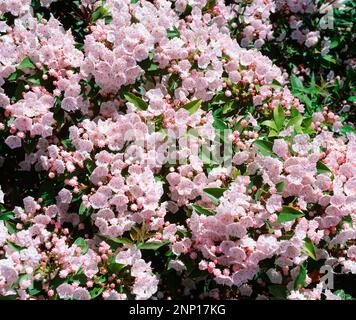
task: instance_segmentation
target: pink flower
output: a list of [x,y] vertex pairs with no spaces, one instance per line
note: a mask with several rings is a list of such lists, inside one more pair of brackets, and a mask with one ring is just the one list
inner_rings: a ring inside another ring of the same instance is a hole
[[72,285],[63,283],[65,284],[62,284],[57,287],[57,292],[60,298],[63,299],[71,299],[73,298],[74,288]]
[[91,300],[90,295],[87,289],[83,288],[78,288],[74,290],[73,295],[73,299],[76,300]]
[[243,152],[236,153],[233,158],[232,162],[237,165],[240,165],[244,163],[249,157],[249,153],[245,151],[241,151]]
[[58,196],[61,203],[67,203],[67,204],[71,203],[72,197],[72,193],[68,190],[64,188],[58,193]]
[[136,280],[133,286],[133,290],[132,292],[136,295],[136,299],[139,300],[145,300],[150,298],[157,290],[157,286],[159,281],[156,277],[146,273],[144,275],[136,279]]
[[67,97],[65,98],[64,98],[61,104],[62,109],[63,109],[68,112],[70,112],[76,110],[78,108],[77,101],[74,97]]
[[22,144],[21,139],[17,136],[9,136],[5,139],[5,143],[10,147],[8,148],[15,149],[21,147]]
[[266,206],[267,210],[269,213],[273,213],[278,212],[281,208],[282,210],[282,196],[277,194],[273,194],[267,201]]
[[108,202],[108,196],[103,193],[99,191],[96,192],[96,193],[92,195],[89,199],[91,206],[95,209],[99,209],[104,207],[107,206]]
[[131,246],[128,250],[119,252],[116,257],[115,262],[116,260],[116,263],[127,265],[132,265],[138,260],[141,258],[141,253],[139,249],[138,250],[136,246]]
[[25,209],[26,212],[28,213],[32,213],[32,214],[36,212],[37,210],[37,203],[35,202],[33,197],[29,196],[25,198],[24,197],[23,201]]
[[273,152],[279,156],[279,157],[284,158],[288,153],[288,145],[286,141],[282,139],[277,139],[275,140],[274,141],[273,148]]

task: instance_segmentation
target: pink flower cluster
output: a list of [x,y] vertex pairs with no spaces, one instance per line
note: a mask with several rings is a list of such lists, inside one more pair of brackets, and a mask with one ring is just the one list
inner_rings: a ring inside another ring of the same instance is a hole
[[[248,47],[254,41],[254,48],[261,48],[267,39],[267,41],[272,40],[273,36],[273,27],[269,20],[271,13],[274,13],[276,9],[276,5],[275,1],[263,0],[254,0],[246,7],[242,14],[244,27],[242,33],[241,46]],[[240,7],[236,6],[237,16],[240,16]],[[235,22],[232,27],[237,27]]]
[[[291,149],[284,139],[274,140],[273,153],[280,157],[256,155],[253,150],[241,161],[241,154],[236,154],[235,162],[240,166],[246,166],[248,175],[238,176],[220,199],[220,203],[216,208],[216,214],[208,217],[194,212],[189,223],[192,234],[193,249],[201,252],[203,258],[198,267],[211,273],[217,283],[230,286],[235,285],[241,288],[241,295],[253,293],[245,287],[260,269],[259,262],[274,257],[276,266],[267,272],[272,283],[280,284],[291,275],[290,281],[286,285],[291,291],[300,266],[309,256],[304,249],[305,239],[309,239],[315,245],[316,259],[322,259],[334,266],[340,265],[345,272],[354,272],[355,262],[352,254],[353,246],[341,254],[336,248],[339,244],[353,243],[355,235],[353,228],[343,219],[349,216],[351,221],[355,221],[356,198],[355,161],[356,142],[354,134],[348,140],[334,138],[331,132],[323,132],[312,141],[305,135],[295,135]],[[283,212],[285,201],[291,197],[297,200],[293,208],[307,212],[305,216],[294,221],[279,222],[277,212]],[[262,175],[263,183],[268,186],[268,191],[264,191],[261,198],[255,199],[256,187],[251,182],[251,175]],[[317,172],[321,160],[330,168],[330,172]],[[285,233],[293,230],[293,234],[288,240],[283,237]],[[276,185],[281,183],[285,186],[282,191],[276,191]],[[266,226],[267,222],[270,229],[268,233],[260,233]],[[340,234],[335,235],[341,226]],[[318,288],[319,298],[321,294],[320,288]]]

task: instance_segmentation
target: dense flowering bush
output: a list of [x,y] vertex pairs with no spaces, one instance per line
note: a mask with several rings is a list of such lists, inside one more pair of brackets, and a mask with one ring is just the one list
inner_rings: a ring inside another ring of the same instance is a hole
[[[298,0],[290,1],[156,0],[0,1],[0,299],[61,299],[90,300],[210,298],[221,299],[351,299],[351,294],[327,286],[321,280],[323,266],[331,266],[335,273],[356,273],[356,139],[353,116],[355,59],[351,52],[353,11],[349,1],[317,2]],[[331,13],[336,17],[336,28],[320,29],[319,22]]]

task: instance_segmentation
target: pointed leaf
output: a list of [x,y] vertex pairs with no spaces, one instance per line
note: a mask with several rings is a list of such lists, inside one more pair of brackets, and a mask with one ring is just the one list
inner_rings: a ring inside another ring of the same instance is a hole
[[89,249],[89,247],[84,238],[80,237],[76,239],[74,243],[79,247],[81,248],[81,253],[82,255],[86,254]]
[[279,131],[275,122],[271,120],[266,120],[264,121],[260,124],[271,128],[275,130],[275,131]]
[[219,199],[227,189],[225,188],[205,188],[204,191],[204,193],[208,196],[210,200],[216,204],[219,204]]
[[282,192],[283,192],[285,184],[283,180],[282,182],[276,184],[276,188],[277,192],[281,193]]
[[181,106],[185,109],[188,110],[190,115],[194,114],[200,107],[201,106],[201,102],[202,102],[200,98],[199,100],[195,100],[190,102],[185,105]]
[[291,207],[285,206],[283,206],[283,208],[278,217],[277,222],[280,223],[291,221],[294,221],[296,218],[305,216],[304,215],[304,213],[298,210]]
[[197,205],[192,205],[193,208],[195,212],[196,212],[200,214],[206,215],[207,216],[214,215],[214,212],[209,211],[209,210]]
[[125,93],[127,94],[124,94],[125,99],[129,102],[135,105],[138,109],[142,110],[146,110],[148,107],[148,103],[141,98],[135,95],[136,94],[129,93]]
[[25,57],[22,61],[18,66],[17,69],[23,70],[24,69],[35,69],[36,67],[30,59],[29,57]]
[[316,260],[316,256],[315,249],[313,242],[308,238],[306,238],[305,241],[303,248],[303,251],[310,257],[314,260]]
[[91,18],[93,22],[94,22],[105,17],[105,16],[109,14],[109,13],[108,9],[102,6],[100,6],[93,12]]
[[283,107],[280,105],[277,106],[279,107],[274,108],[273,113],[274,121],[279,131],[280,130],[284,127],[283,126],[285,119],[285,113]]
[[318,161],[316,167],[317,167],[317,171],[319,174],[326,173],[332,173],[332,172],[322,161]]
[[141,243],[137,245],[137,249],[138,248],[142,250],[156,250],[164,246],[169,244],[170,242],[167,240],[166,240],[159,243]]
[[273,143],[268,141],[261,140],[258,140],[254,141],[254,143],[257,147],[261,154],[268,156],[272,154]]
[[291,77],[290,81],[291,81],[292,88],[293,92],[296,91],[301,90],[303,89],[303,85],[301,81],[299,79],[295,74],[292,74]]
[[173,28],[167,30],[167,38],[171,40],[171,39],[178,38],[180,37],[180,33],[176,26],[173,26]]
[[295,127],[300,127],[303,121],[303,117],[299,114],[298,115],[294,117],[289,120],[286,127],[288,128],[289,127],[293,125]]
[[305,265],[301,265],[300,267],[300,271],[298,275],[295,280],[294,285],[294,287],[296,290],[301,288],[304,287],[307,273],[307,270]]

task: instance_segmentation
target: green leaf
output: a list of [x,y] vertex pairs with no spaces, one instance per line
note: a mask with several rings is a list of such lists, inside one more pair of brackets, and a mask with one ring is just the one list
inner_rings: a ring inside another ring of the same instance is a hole
[[264,121],[260,124],[271,128],[275,130],[275,131],[279,131],[279,129],[277,127],[276,123],[272,120],[266,120]]
[[85,212],[87,208],[85,207],[83,203],[82,202],[79,208],[79,215],[84,215]]
[[191,115],[198,111],[198,110],[200,107],[202,102],[200,98],[199,100],[195,100],[188,103],[181,107],[189,111],[190,116]]
[[96,298],[104,291],[105,287],[97,287],[93,289],[90,292],[91,299],[95,299]]
[[11,74],[10,75],[7,79],[9,81],[15,81],[19,78],[24,74],[21,70],[17,70]]
[[222,114],[224,114],[224,115],[229,113],[229,112],[233,111],[235,102],[236,101],[233,100],[226,102],[223,107],[222,110]]
[[75,244],[80,248],[81,248],[81,254],[83,255],[87,253],[89,249],[89,247],[87,243],[84,238],[80,237],[76,239],[74,243]]
[[273,130],[270,130],[269,135],[268,133],[268,138],[273,137],[277,137],[279,135],[277,131]]
[[167,36],[169,40],[170,38],[170,40],[175,38],[179,38],[180,37],[180,33],[176,26],[173,26],[173,28],[167,30]]
[[228,129],[228,127],[223,120],[219,119],[220,118],[215,118],[213,124],[213,126],[215,129],[222,130]]
[[282,87],[281,83],[280,83],[276,80],[274,79],[271,84],[268,84],[268,86],[274,89],[281,89]]
[[292,74],[291,77],[291,82],[292,90],[295,91],[303,90],[303,85],[301,81],[299,79],[295,74]]
[[283,180],[282,182],[280,182],[276,184],[276,188],[277,192],[281,193],[282,192],[283,192],[285,184]]
[[41,290],[34,288],[29,287],[28,290],[29,294],[32,296],[38,295],[41,291]]
[[334,49],[335,48],[341,43],[340,39],[337,38],[332,40],[330,45],[330,49]]
[[130,239],[122,237],[123,238],[110,238],[108,239],[116,243],[121,244],[127,244],[131,245],[132,243],[132,241]]
[[215,6],[217,1],[215,0],[209,0],[205,3],[207,4],[203,7],[203,12],[207,11],[211,9]]
[[226,103],[228,99],[225,95],[225,93],[221,91],[220,91],[216,93],[212,100],[210,100],[209,104],[210,106],[219,105]]
[[17,232],[18,231],[15,226],[16,225],[8,220],[4,222],[6,223],[5,224],[7,229],[10,234],[13,234]]
[[73,149],[74,147],[73,143],[72,143],[71,139],[63,139],[62,141],[61,139],[61,144],[67,149]]
[[181,15],[181,18],[185,17],[191,14],[192,10],[192,6],[191,5],[187,4],[184,11]]
[[316,166],[317,170],[317,171],[319,174],[326,173],[332,173],[332,172],[322,161],[318,161]]
[[342,135],[347,135],[347,133],[352,132],[350,133],[354,133],[356,132],[355,128],[352,127],[347,125],[345,125],[341,127],[340,131]]
[[116,263],[114,260],[112,263],[110,263],[108,268],[111,273],[115,273],[116,274],[120,272],[121,270],[125,268],[125,265]]
[[152,61],[147,69],[147,72],[151,72],[152,73],[158,70],[159,70],[159,65],[158,65],[154,63]]
[[343,224],[344,223],[347,223],[352,229],[353,225],[353,221],[351,216],[349,214],[348,216],[344,216],[342,219]]
[[334,294],[339,295],[342,299],[343,300],[354,300],[350,294],[347,294],[343,291],[345,290],[339,289],[341,290],[336,290],[334,293]]
[[22,61],[18,66],[17,69],[21,70],[28,69],[36,69],[36,67],[30,59],[29,57],[25,57]]
[[168,90],[171,95],[175,94],[174,93],[174,92],[178,86],[180,79],[179,75],[175,73],[173,73],[170,77],[168,81]]
[[274,298],[282,299],[286,299],[286,298],[288,294],[288,289],[283,285],[270,285],[268,288],[269,291]]
[[219,199],[227,189],[225,188],[207,188],[203,189],[204,193],[208,196],[211,201],[217,205],[219,204]]
[[302,124],[305,129],[308,129],[311,125],[313,121],[312,117],[307,117],[303,119]]
[[295,280],[294,284],[294,288],[297,290],[305,286],[305,282],[307,274],[307,270],[305,265],[304,264],[300,266],[300,271],[298,275]]
[[148,103],[141,98],[131,93],[128,93],[124,94],[125,99],[129,102],[135,105],[138,109],[142,110],[146,110],[148,107]]
[[141,243],[137,245],[137,249],[138,248],[142,250],[156,250],[164,246],[169,244],[170,242],[167,240],[166,240],[159,243]]
[[7,243],[7,244],[9,248],[13,250],[14,251],[18,252],[22,250],[22,249],[21,247],[10,242]]
[[337,61],[336,60],[332,55],[325,55],[324,54],[323,59],[333,64],[336,64]]
[[31,83],[36,85],[40,85],[41,83],[41,77],[37,75],[33,75],[28,77],[27,78],[26,80]]
[[214,215],[214,212],[209,211],[209,210],[197,205],[192,205],[192,206],[194,210],[195,211],[200,214],[206,215],[207,216]]
[[312,241],[308,238],[305,238],[305,242],[303,247],[302,250],[310,257],[314,260],[316,260],[316,255],[314,245]]
[[92,13],[91,18],[93,22],[94,22],[105,17],[109,13],[108,9],[102,6],[100,6]]
[[294,221],[296,218],[305,216],[304,215],[304,213],[298,210],[291,207],[285,206],[283,206],[283,208],[278,217],[277,222],[280,223],[291,221]]
[[71,275],[67,278],[68,280],[68,282],[78,282],[82,285],[85,285],[87,278],[83,272],[83,270],[81,266],[76,273]]
[[1,213],[0,217],[0,221],[3,220],[1,221],[5,221],[12,220],[14,218],[13,213],[14,212],[4,212],[6,213]]
[[104,20],[106,25],[110,24],[111,23],[113,19],[112,16],[108,16],[110,15],[106,16],[105,15]]
[[300,127],[303,121],[303,116],[299,114],[297,116],[290,119],[287,124],[287,128],[291,126],[298,127]]
[[279,107],[274,108],[273,113],[274,121],[279,131],[280,130],[284,127],[283,126],[285,119],[285,113],[283,107],[280,105],[277,106]]
[[93,171],[95,167],[96,166],[94,161],[88,160],[87,159],[84,163],[87,170],[90,175]]
[[0,296],[0,301],[3,301],[16,300],[18,299],[18,296],[16,295],[8,295],[4,296]]
[[90,216],[93,210],[91,207],[87,208],[85,207],[83,203],[81,203],[79,208],[79,212],[78,212],[80,216]]
[[299,100],[303,103],[304,103],[308,111],[308,113],[309,111],[310,113],[313,108],[312,101],[310,99],[307,95],[301,94],[302,95],[298,95]]
[[273,143],[269,141],[260,140],[256,140],[255,142],[254,140],[254,146],[255,144],[261,154],[267,156],[271,155],[272,153]]
[[291,117],[293,117],[293,118],[298,116],[300,114],[298,110],[296,108],[292,107],[291,110]]

